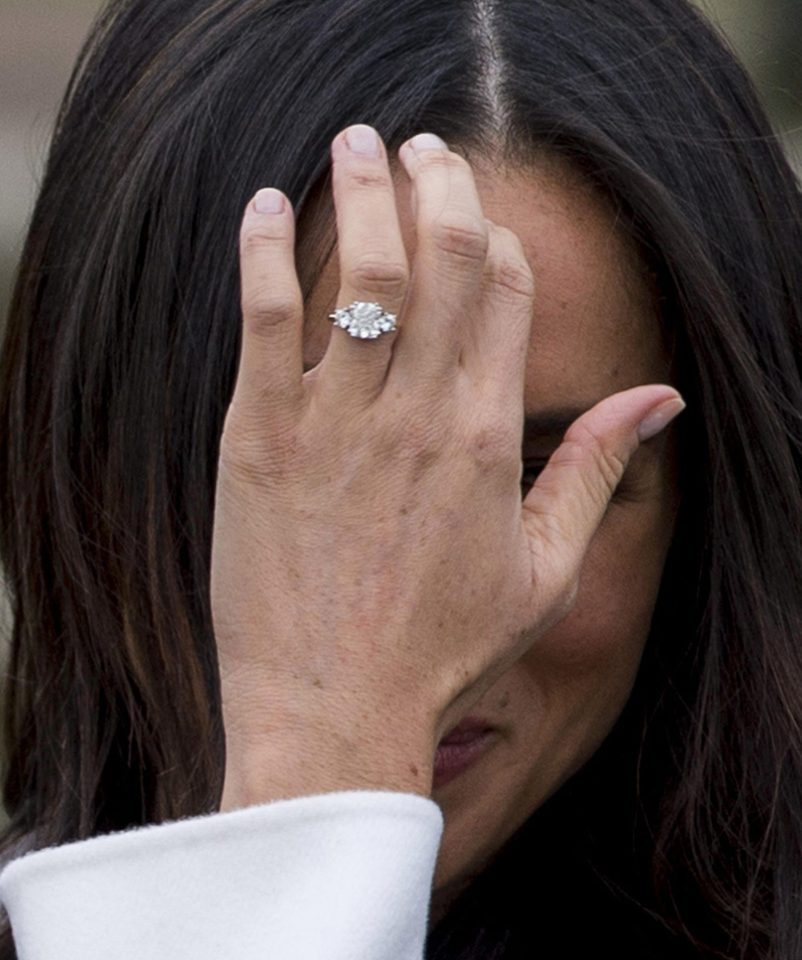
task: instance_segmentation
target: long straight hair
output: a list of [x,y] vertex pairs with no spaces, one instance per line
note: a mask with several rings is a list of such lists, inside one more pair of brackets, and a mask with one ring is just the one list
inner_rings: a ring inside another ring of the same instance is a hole
[[[802,401],[802,206],[799,186],[744,69],[719,33],[685,0],[112,0],[99,15],[75,66],[60,112],[17,276],[0,359],[0,552],[14,617],[3,700],[4,800],[11,822],[0,839],[1,856],[218,809],[224,764],[224,739],[209,593],[212,521],[219,440],[234,386],[240,346],[238,235],[241,211],[258,187],[271,184],[288,193],[298,216],[297,262],[306,297],[334,243],[329,148],[333,135],[354,121],[375,125],[391,151],[421,129],[435,131],[457,150],[524,169],[546,153],[573,167],[610,199],[660,285],[660,319],[675,341],[676,384],[689,404],[678,426],[683,498],[650,633],[632,695],[614,729],[588,763],[531,816],[430,933],[426,953],[433,959],[569,956],[609,948],[619,957],[705,956],[746,960],[802,958]],[[15,956],[6,928],[0,958]]]

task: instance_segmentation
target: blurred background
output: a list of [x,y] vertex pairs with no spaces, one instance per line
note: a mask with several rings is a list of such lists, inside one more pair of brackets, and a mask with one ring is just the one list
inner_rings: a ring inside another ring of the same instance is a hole
[[[59,101],[81,42],[101,4],[100,0],[0,0],[0,209],[0,327],[4,322],[14,272],[40,177]],[[750,71],[791,160],[802,175],[802,0],[698,0],[698,5],[728,39]],[[2,644],[7,633],[7,609],[0,584],[0,665],[2,661]]]

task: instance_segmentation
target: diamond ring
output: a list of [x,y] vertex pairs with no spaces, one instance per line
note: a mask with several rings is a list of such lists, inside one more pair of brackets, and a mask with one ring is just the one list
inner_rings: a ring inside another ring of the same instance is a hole
[[347,307],[338,309],[328,316],[333,324],[347,331],[351,336],[363,339],[375,339],[384,333],[396,330],[396,315],[386,312],[377,302],[354,301]]

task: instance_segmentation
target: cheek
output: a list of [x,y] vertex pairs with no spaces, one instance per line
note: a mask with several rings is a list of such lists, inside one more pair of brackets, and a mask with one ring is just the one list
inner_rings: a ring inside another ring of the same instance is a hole
[[651,621],[673,527],[672,499],[667,494],[660,502],[612,504],[586,554],[576,602],[570,614],[535,642],[529,652],[511,667],[485,695],[488,715],[506,724],[505,741],[496,754],[488,754],[488,765],[480,780],[455,781],[438,800],[446,809],[446,832],[438,861],[434,889],[481,869],[493,854],[532,813],[593,755],[618,718],[630,694]]
[[574,607],[566,617],[535,643],[525,660],[546,686],[559,685],[564,693],[564,684],[583,686],[591,682],[598,693],[599,682],[608,682],[627,691],[633,681],[649,630],[671,535],[671,525],[667,511],[656,509],[655,504],[614,504],[609,509],[590,546],[582,568],[578,594]]

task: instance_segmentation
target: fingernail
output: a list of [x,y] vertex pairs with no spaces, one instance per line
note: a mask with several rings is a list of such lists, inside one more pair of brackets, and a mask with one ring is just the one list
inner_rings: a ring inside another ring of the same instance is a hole
[[641,442],[649,440],[662,430],[680,413],[686,408],[686,403],[680,398],[672,398],[651,411],[640,423],[638,429],[638,437]]
[[444,150],[448,149],[447,144],[438,136],[432,133],[421,133],[412,138],[409,143],[412,148],[417,152],[424,150],[429,150],[433,149]]
[[283,212],[285,205],[285,199],[283,194],[275,188],[265,188],[258,191],[254,199],[254,207],[258,213],[267,214],[277,214]]
[[379,138],[377,132],[370,126],[363,124],[357,124],[348,128],[346,132],[346,140],[350,149],[356,154],[365,155],[379,156],[380,152]]

